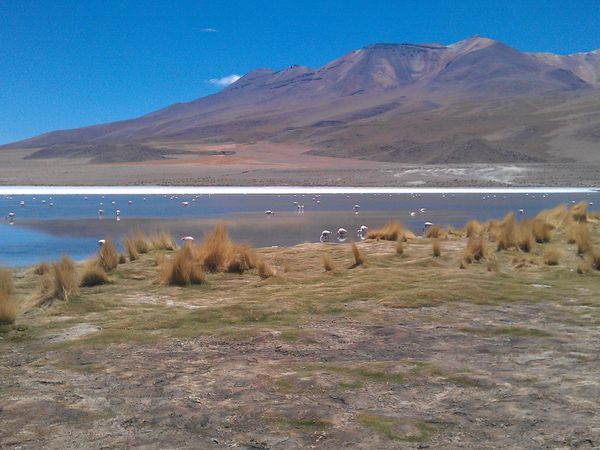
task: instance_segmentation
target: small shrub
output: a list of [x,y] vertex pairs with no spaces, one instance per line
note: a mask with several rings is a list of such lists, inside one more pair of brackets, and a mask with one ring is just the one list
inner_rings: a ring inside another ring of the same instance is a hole
[[12,276],[12,272],[8,269],[0,268],[0,292],[8,296],[12,294],[14,287]]
[[274,271],[269,264],[265,261],[261,259],[258,263],[257,265],[258,273],[261,279],[266,279],[275,275]]
[[172,259],[168,260],[163,264],[162,281],[165,284],[175,286],[188,286],[194,284],[200,284],[204,282],[206,278],[202,265],[198,262],[194,256],[191,244],[186,244],[176,252]]
[[336,267],[334,262],[330,254],[329,253],[326,253],[322,254],[322,261],[324,269],[326,272],[335,271]]
[[497,259],[492,257],[493,258],[489,258],[487,261],[486,267],[488,272],[498,272],[499,268],[499,264]]
[[433,257],[440,257],[441,255],[441,247],[439,239],[433,239],[432,242],[432,253]]
[[129,261],[134,261],[138,259],[139,257],[139,253],[137,249],[136,241],[132,238],[128,237],[124,239],[124,244],[125,250],[129,258]]
[[590,263],[591,267],[595,270],[600,270],[600,249],[591,249],[590,252]]
[[577,254],[582,255],[590,252],[592,248],[592,242],[590,234],[588,229],[585,224],[575,224],[570,227],[571,232],[571,236],[574,240],[577,246]]
[[367,261],[367,258],[365,253],[354,243],[351,243],[351,248],[353,255],[355,263],[352,267],[356,267],[362,265],[366,265]]
[[50,264],[46,262],[42,262],[38,264],[37,264],[34,269],[34,274],[40,276],[49,273],[50,269]]
[[161,253],[157,253],[155,256],[153,265],[156,266],[161,266],[165,261],[165,255]]
[[109,279],[107,274],[105,270],[95,262],[92,262],[85,265],[81,278],[80,283],[80,287],[91,287],[105,284],[109,283]]
[[517,235],[515,214],[512,212],[507,214],[503,220],[498,224],[497,229],[496,237],[497,247],[498,251],[503,250],[507,250],[513,248],[517,246]]
[[558,265],[560,260],[561,254],[560,250],[557,248],[548,248],[544,254],[543,258],[544,264],[551,266],[555,266]]
[[109,272],[117,267],[119,262],[119,256],[111,238],[107,238],[104,243],[100,248],[98,252],[97,259],[98,265],[103,268],[107,272]]
[[124,264],[127,262],[127,256],[126,258],[125,254],[121,253],[119,256],[119,260],[118,261],[119,265]]
[[16,318],[17,312],[16,304],[14,302],[5,292],[0,291],[0,324],[10,324],[14,322]]
[[592,266],[589,260],[583,260],[579,262],[577,269],[577,273],[580,274],[585,274],[589,273],[592,269]]

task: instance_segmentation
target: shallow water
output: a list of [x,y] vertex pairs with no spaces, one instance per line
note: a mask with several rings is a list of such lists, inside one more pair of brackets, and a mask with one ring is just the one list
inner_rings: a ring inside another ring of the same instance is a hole
[[[363,224],[371,228],[381,226],[386,220],[397,219],[419,234],[425,221],[438,222],[446,225],[461,226],[469,219],[484,220],[501,217],[509,211],[525,210],[522,216],[532,217],[540,211],[564,203],[568,204],[584,200],[600,206],[600,193],[594,191],[544,192],[531,192],[498,190],[445,193],[441,192],[425,193],[358,193],[352,190],[345,193],[310,194],[293,193],[289,189],[281,194],[190,194],[184,195],[166,194],[160,195],[126,194],[86,195],[84,191],[79,195],[48,195],[38,188],[27,195],[0,196],[0,265],[24,266],[45,260],[53,260],[65,253],[78,260],[92,256],[97,251],[97,240],[109,236],[118,240],[131,231],[138,230],[152,231],[164,229],[177,236],[190,235],[199,239],[217,223],[227,222],[232,238],[248,242],[255,246],[290,245],[305,242],[317,242],[322,230],[328,229],[334,232],[340,227],[348,228],[350,240],[357,239],[355,231]],[[298,214],[295,202],[304,205],[304,213]],[[5,218],[12,211],[15,215],[11,226]],[[361,205],[358,215],[353,210],[355,204]],[[265,215],[266,210],[275,211],[274,217]],[[118,209],[120,221],[116,221]]]

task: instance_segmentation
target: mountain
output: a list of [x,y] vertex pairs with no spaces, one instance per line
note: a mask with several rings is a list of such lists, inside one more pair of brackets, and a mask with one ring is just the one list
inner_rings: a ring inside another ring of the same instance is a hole
[[[523,53],[498,41],[476,36],[451,45],[435,44],[375,44],[351,52],[317,69],[295,65],[282,70],[260,69],[252,71],[218,93],[187,103],[179,103],[135,119],[70,130],[56,131],[5,146],[14,149],[31,149],[26,158],[90,158],[95,162],[136,161],[164,159],[187,153],[183,144],[243,143],[264,142],[302,144],[310,154],[386,161],[429,163],[496,162],[523,162],[600,160],[596,139],[600,134],[600,51],[563,56],[544,53]],[[563,146],[571,140],[576,141],[576,151],[566,152]]]

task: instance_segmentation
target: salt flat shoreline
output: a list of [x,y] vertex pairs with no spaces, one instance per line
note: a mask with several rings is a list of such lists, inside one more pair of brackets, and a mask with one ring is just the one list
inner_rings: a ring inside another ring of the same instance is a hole
[[462,187],[420,187],[370,187],[292,186],[151,186],[0,186],[0,195],[6,196],[15,195],[183,195],[187,194],[196,195],[226,195],[237,194],[266,195],[289,194],[432,194],[528,194],[575,193],[600,193],[600,188],[596,187]]

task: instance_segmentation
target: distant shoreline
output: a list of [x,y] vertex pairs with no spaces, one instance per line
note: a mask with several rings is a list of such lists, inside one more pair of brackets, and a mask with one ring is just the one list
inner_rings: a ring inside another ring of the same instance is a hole
[[0,186],[0,195],[4,196],[19,195],[183,195],[187,194],[210,195],[230,195],[234,194],[263,195],[292,194],[453,194],[523,194],[527,193],[536,194],[563,193],[600,193],[600,188],[596,187],[466,187],[343,187],[320,186],[318,187],[298,186],[156,186]]

